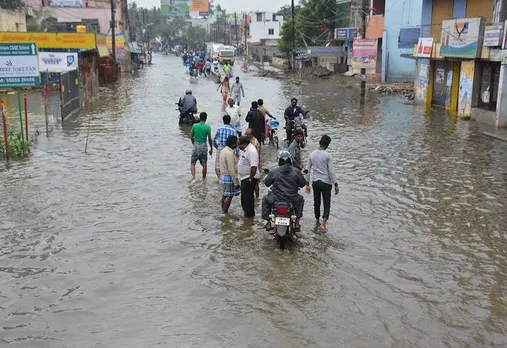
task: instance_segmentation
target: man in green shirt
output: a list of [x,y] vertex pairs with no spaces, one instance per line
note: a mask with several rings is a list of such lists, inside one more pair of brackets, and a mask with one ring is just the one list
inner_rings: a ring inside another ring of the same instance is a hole
[[212,156],[213,150],[212,140],[211,133],[211,129],[210,125],[206,124],[207,116],[207,112],[200,112],[200,122],[193,125],[191,131],[190,137],[193,145],[193,151],[191,157],[191,174],[193,178],[195,178],[196,166],[197,161],[199,161],[202,167],[202,174],[204,180],[206,178],[207,170],[207,164],[208,148],[206,142],[208,140],[209,148],[209,155]]
[[232,68],[229,64],[229,62],[226,62],[224,67],[223,70],[226,76],[230,77],[230,73],[232,69]]

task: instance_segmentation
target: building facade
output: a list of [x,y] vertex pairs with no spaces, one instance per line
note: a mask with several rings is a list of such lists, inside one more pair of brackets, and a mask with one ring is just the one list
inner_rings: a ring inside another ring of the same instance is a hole
[[267,45],[271,45],[275,46],[277,42],[280,38],[280,33],[283,22],[283,16],[277,15],[275,13],[267,12],[251,12],[249,15],[248,43],[258,43],[262,42]]
[[19,31],[24,32],[27,30],[26,23],[26,17],[24,11],[13,11],[4,9],[0,9],[0,31]]
[[421,36],[410,57],[416,59],[417,69],[416,80],[416,99],[424,103],[443,107],[463,118],[469,118],[495,126],[507,126],[507,88],[503,88],[507,83],[507,73],[505,55],[506,42],[505,27],[507,0],[423,0],[422,14]]

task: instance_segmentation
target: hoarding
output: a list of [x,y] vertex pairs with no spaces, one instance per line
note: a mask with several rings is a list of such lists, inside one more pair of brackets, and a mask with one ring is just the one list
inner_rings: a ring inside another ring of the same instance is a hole
[[375,69],[376,65],[377,55],[377,39],[363,39],[355,38],[353,41],[352,66],[354,68]]
[[442,22],[441,44],[440,53],[441,57],[446,57],[469,58],[474,59],[479,57],[482,48],[484,28],[484,20],[481,18],[465,18],[463,19],[458,19],[446,20]]
[[190,10],[190,0],[161,0],[161,16],[179,16],[188,17]]
[[40,83],[40,78],[37,54],[37,46],[33,43],[2,43],[0,46],[0,87],[6,88],[25,87],[29,87],[38,86]]
[[419,38],[416,51],[415,54],[416,57],[426,58],[430,58],[432,53],[433,43],[433,38]]
[[91,33],[50,33],[28,32],[0,32],[0,42],[5,43],[35,43],[38,49],[45,48],[78,49],[95,49],[96,46],[95,41],[95,34]]
[[39,67],[40,71],[59,72],[64,72],[77,69],[78,65],[78,54],[70,52],[39,52]]
[[197,16],[205,16],[208,14],[209,8],[209,0],[190,0],[190,5],[189,12],[194,15]]
[[83,0],[50,0],[49,2],[49,6],[52,7],[62,7],[73,8],[77,8],[86,7],[84,6],[83,5]]

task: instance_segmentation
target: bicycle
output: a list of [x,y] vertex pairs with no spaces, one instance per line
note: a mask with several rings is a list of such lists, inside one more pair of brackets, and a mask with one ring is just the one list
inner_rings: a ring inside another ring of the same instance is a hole
[[278,128],[280,123],[276,120],[271,118],[268,122],[269,128],[269,141],[270,145],[277,149],[279,149],[279,147]]

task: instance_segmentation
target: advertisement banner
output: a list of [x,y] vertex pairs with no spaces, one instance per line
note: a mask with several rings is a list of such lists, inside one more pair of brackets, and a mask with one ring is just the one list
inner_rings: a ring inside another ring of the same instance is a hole
[[426,58],[430,58],[432,53],[433,42],[433,38],[419,38],[418,40],[417,49],[415,55],[417,57]]
[[190,13],[194,13],[201,16],[207,15],[207,14],[209,10],[209,0],[190,0],[190,10],[189,8]]
[[446,57],[469,58],[473,59],[478,58],[482,49],[482,39],[484,32],[484,20],[481,18],[466,18],[462,19],[458,19],[446,20],[442,22],[441,44],[440,53],[441,57]]
[[33,43],[11,43],[7,44],[3,43],[0,46],[0,87],[9,88],[38,86],[40,83],[40,78],[37,54],[37,46]]
[[50,48],[73,49],[95,49],[95,33],[49,33],[27,32],[0,32],[0,42],[5,43],[35,43],[38,48]]
[[96,46],[100,57],[104,57],[109,56],[109,52],[108,48],[106,35],[102,34],[96,34]]
[[190,0],[161,0],[161,15],[166,16],[179,16],[188,17],[190,10]]
[[352,65],[353,69],[354,68],[376,69],[377,51],[377,39],[364,39],[354,38],[353,42]]
[[[126,47],[125,37],[123,33],[120,33],[115,35],[115,48],[116,60],[122,63],[125,59],[125,45]],[[112,36],[108,35],[106,39],[107,43],[107,47],[110,53],[112,53]]]
[[73,8],[77,8],[86,7],[84,6],[83,5],[83,0],[50,0],[49,2],[49,6],[52,7],[62,7]]
[[39,52],[39,69],[43,72],[47,71],[52,72],[64,72],[77,69],[78,65],[78,54],[70,52]]

